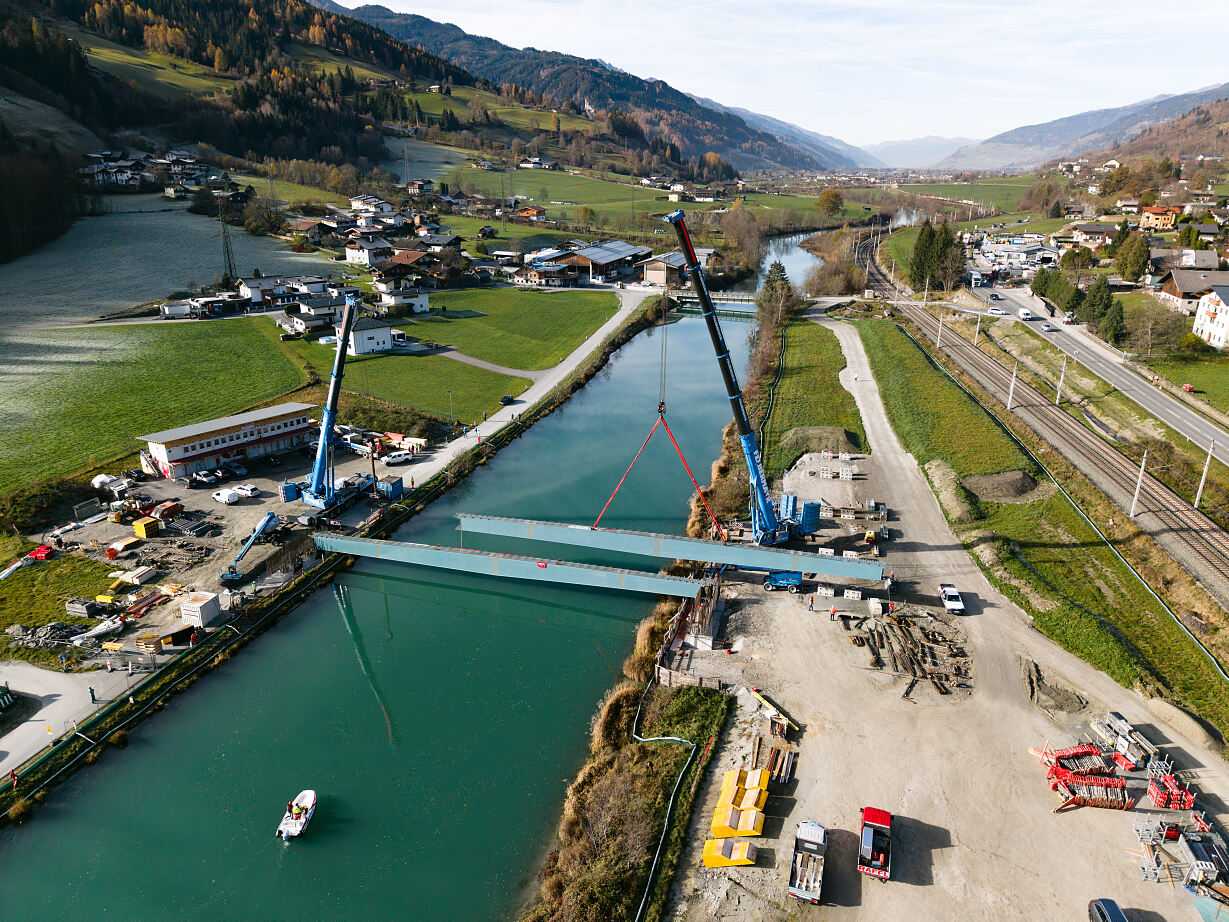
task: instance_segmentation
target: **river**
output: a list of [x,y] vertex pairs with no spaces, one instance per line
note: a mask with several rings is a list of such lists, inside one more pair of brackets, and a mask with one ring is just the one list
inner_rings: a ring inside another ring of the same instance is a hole
[[[651,599],[608,592],[551,587],[362,561],[340,580],[351,606],[323,590],[132,734],[127,750],[113,750],[58,789],[27,826],[0,830],[0,908],[6,918],[346,919],[485,920],[508,918],[533,884],[533,874],[556,823],[565,785],[585,756],[590,716],[617,675]],[[637,336],[583,390],[401,531],[402,539],[456,544],[453,514],[459,511],[590,522],[655,418],[662,329]],[[688,317],[669,327],[671,422],[694,468],[706,471],[730,411],[702,321]],[[655,438],[603,521],[610,526],[680,533],[691,488],[667,440]],[[305,786],[320,791],[319,811],[306,837],[286,847],[272,836],[284,802]],[[736,362],[745,365],[750,325],[726,325]],[[568,558],[595,562],[595,554],[571,552]]]

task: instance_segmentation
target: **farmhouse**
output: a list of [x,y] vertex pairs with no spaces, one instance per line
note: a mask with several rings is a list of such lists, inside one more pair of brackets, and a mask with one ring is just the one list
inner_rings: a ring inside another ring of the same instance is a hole
[[1181,213],[1181,209],[1173,206],[1150,206],[1142,209],[1140,215],[1140,228],[1144,230],[1173,230],[1177,216]]
[[1103,223],[1085,223],[1075,225],[1073,236],[1076,243],[1095,249],[1108,244],[1114,237],[1118,229],[1116,225]]
[[1200,299],[1196,313],[1192,332],[1201,339],[1217,350],[1223,350],[1229,340],[1229,286],[1218,285]]
[[164,477],[171,478],[186,476],[201,470],[216,468],[221,462],[254,458],[283,452],[303,446],[317,429],[308,414],[316,405],[301,403],[284,403],[269,407],[140,436],[147,444],[146,452]]
[[1172,269],[1162,279],[1158,297],[1172,308],[1188,315],[1193,314],[1198,307],[1200,299],[1216,287],[1229,285],[1229,271],[1205,271],[1193,269]]
[[573,287],[577,285],[579,273],[576,266],[558,263],[534,262],[517,270],[513,275],[513,280],[516,285],[534,287]]
[[[355,356],[391,351],[393,347],[392,328],[384,322],[370,318],[363,318],[354,322],[347,345],[348,354]],[[337,328],[337,335],[340,335],[340,328]]]
[[390,243],[382,238],[358,238],[350,241],[346,244],[345,253],[346,262],[357,265],[372,266],[378,265],[393,257],[393,249]]

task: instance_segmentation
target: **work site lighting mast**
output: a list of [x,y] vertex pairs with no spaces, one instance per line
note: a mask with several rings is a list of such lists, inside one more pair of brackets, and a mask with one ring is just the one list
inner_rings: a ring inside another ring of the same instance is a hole
[[757,542],[766,545],[781,544],[789,539],[789,529],[780,524],[769,492],[767,479],[763,469],[756,434],[750,422],[736,374],[706,281],[687,228],[683,210],[677,210],[665,218],[674,226],[683,256],[713,345],[736,425],[750,480],[750,502],[753,532]]
[[346,294],[341,324],[338,330],[337,347],[326,400],[322,410],[319,441],[311,476],[304,493],[310,504],[326,509],[333,504],[334,486],[331,467],[333,434],[349,338],[358,309],[358,298],[352,294]]

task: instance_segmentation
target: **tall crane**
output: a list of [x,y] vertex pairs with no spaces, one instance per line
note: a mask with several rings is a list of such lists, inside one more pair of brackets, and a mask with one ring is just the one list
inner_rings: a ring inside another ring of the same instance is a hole
[[333,470],[333,435],[348,343],[358,309],[358,300],[355,295],[346,294],[341,323],[338,329],[336,354],[331,372],[327,397],[322,411],[319,438],[315,460],[310,478],[302,489],[302,499],[315,508],[326,509],[334,505],[336,500]]
[[280,520],[276,513],[268,512],[254,529],[226,569],[220,576],[220,580],[224,585],[233,586],[241,584],[245,579],[244,574],[238,569],[239,564],[263,534],[271,528],[279,524]]
[[750,505],[753,533],[758,544],[774,545],[786,542],[791,536],[791,523],[779,521],[769,490],[767,478],[763,469],[756,433],[751,424],[737,377],[705,278],[686,225],[684,212],[678,209],[666,218],[674,227],[686,265],[686,270],[690,275],[715,352],[733,414],[750,478]]

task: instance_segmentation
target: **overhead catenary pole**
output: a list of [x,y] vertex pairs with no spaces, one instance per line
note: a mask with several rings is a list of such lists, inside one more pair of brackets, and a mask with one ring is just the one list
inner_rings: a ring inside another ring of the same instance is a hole
[[1215,447],[1215,440],[1211,440],[1208,452],[1202,472],[1194,503],[1194,508],[1198,510],[1201,500],[1202,494],[1213,455]]
[[1130,510],[1129,517],[1133,519],[1136,515],[1137,502],[1141,491],[1143,478],[1145,471],[1147,456],[1147,450],[1145,450],[1141,460],[1140,468]]
[[1014,393],[1017,378],[1018,366],[1018,359],[1013,366],[1013,370],[1009,388],[1009,392],[1007,402],[1007,410],[1011,411],[1013,407]]
[[944,315],[940,313],[938,326],[936,340],[936,348],[941,348]]
[[1055,402],[1055,406],[1059,406],[1061,402],[1061,394],[1065,376],[1065,372],[1068,361],[1068,356],[1064,355],[1062,366],[1060,372],[1060,377],[1057,384]]
[[977,317],[975,329],[975,334],[973,344],[975,348],[978,343],[980,331],[980,326],[983,315],[979,313]]

